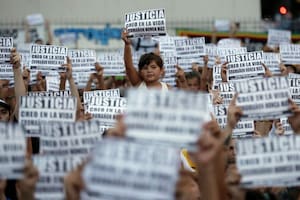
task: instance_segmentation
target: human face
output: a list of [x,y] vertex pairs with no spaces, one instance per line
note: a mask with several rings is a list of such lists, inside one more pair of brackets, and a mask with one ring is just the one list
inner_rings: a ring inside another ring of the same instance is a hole
[[154,83],[159,81],[163,73],[163,69],[158,66],[155,61],[152,61],[148,64],[150,65],[145,65],[140,71],[140,75],[145,83]]
[[8,122],[9,120],[9,110],[5,109],[7,108],[1,107],[0,108],[0,121],[3,122]]
[[191,79],[187,79],[187,82],[189,90],[194,91],[195,91],[195,92],[199,90],[200,86],[199,82],[197,78],[189,78]]

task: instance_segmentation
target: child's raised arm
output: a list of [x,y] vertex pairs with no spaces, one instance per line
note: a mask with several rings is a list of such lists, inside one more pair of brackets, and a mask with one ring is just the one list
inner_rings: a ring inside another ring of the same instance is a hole
[[133,86],[138,86],[142,81],[138,73],[133,64],[132,58],[131,45],[131,41],[128,37],[128,33],[127,30],[124,30],[122,33],[122,40],[123,40],[125,45],[124,48],[124,60],[126,71],[127,77],[128,75],[129,80]]

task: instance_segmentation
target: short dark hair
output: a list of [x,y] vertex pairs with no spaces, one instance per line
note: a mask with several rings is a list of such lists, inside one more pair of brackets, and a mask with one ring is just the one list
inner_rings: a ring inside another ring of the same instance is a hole
[[199,73],[193,71],[191,72],[185,73],[186,79],[190,79],[197,78],[200,82],[200,78]]
[[139,60],[138,66],[139,70],[143,70],[142,69],[145,65],[149,65],[152,61],[156,61],[154,62],[161,68],[163,68],[163,63],[164,65],[162,58],[159,56],[151,52],[152,53],[147,53],[142,55]]

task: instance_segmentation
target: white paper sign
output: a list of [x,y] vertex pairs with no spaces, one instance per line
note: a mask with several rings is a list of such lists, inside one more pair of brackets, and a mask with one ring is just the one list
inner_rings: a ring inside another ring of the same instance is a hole
[[217,31],[223,31],[225,32],[230,30],[230,20],[222,19],[218,19],[214,21],[214,26]]
[[164,82],[172,86],[175,86],[176,84],[176,74],[177,70],[176,68],[177,60],[175,55],[170,53],[164,53],[162,56],[163,61],[164,65],[164,72],[165,72],[164,76],[162,80],[162,82]]
[[[252,120],[239,120],[235,128],[233,129],[232,138],[239,138],[252,137],[254,132],[254,121]],[[214,106],[214,113],[217,121],[220,127],[220,128],[224,129],[226,127],[227,121],[227,113],[228,107],[227,109],[225,105],[217,105],[219,106]]]
[[24,67],[28,68],[30,65],[30,61],[31,57],[30,56],[30,52],[31,44],[29,43],[21,43],[23,44],[18,44],[17,49],[17,50],[19,53],[21,57],[21,62],[22,68]]
[[288,124],[288,119],[286,118],[280,118],[280,123],[282,124],[284,131],[284,135],[290,135],[294,134],[294,132],[289,123]]
[[114,123],[116,119],[117,116],[123,113],[127,106],[127,102],[125,98],[121,98],[101,97],[90,97],[88,103],[87,108],[87,112],[92,114],[94,120],[98,120],[104,123]]
[[221,75],[222,65],[220,64],[218,65],[214,65],[213,68],[213,89],[218,89],[218,84],[222,83],[222,79]]
[[280,47],[280,53],[282,61],[285,64],[292,64],[290,65],[296,64],[300,64],[300,45],[298,44],[281,44]]
[[290,92],[292,100],[297,104],[300,105],[300,78],[288,78],[290,88]]
[[129,37],[153,36],[162,35],[166,35],[166,27],[165,10],[163,9],[150,9],[152,10],[147,10],[130,13],[126,14],[125,17],[125,27],[129,33]]
[[71,91],[62,91],[48,92],[45,91],[41,92],[28,92],[28,96],[41,96],[52,97],[56,97],[58,96],[63,97],[67,97],[71,95],[70,92]]
[[24,133],[23,129],[18,124],[6,123],[0,123],[0,179],[18,179],[23,178],[23,172],[25,164],[26,144]]
[[35,191],[35,199],[42,200],[65,200],[64,181],[64,176],[70,171],[76,168],[82,161],[81,157],[69,156],[61,156],[55,155],[57,156],[41,155],[35,155],[33,158],[34,165],[36,166],[39,172],[39,179],[36,184]]
[[237,105],[241,107],[243,111],[243,118],[248,119],[260,120],[267,119],[276,119],[279,117],[286,116],[290,115],[289,105],[288,101],[289,95],[289,86],[287,78],[283,77],[270,77],[272,78],[256,79],[250,79],[252,80],[234,82],[234,86],[237,93],[239,93],[237,100]]
[[10,60],[11,50],[13,47],[13,38],[11,37],[0,37],[0,79],[11,80],[13,80],[13,75],[12,64],[10,64]]
[[66,122],[75,122],[76,117],[77,99],[74,97],[60,97],[38,96],[21,96],[19,104],[20,105],[19,112],[19,122],[25,127],[26,131],[29,131],[28,135],[35,136],[39,136],[40,132],[39,131],[39,125],[42,120],[47,122],[52,121],[60,121],[62,120]]
[[115,89],[105,90],[84,91],[83,93],[83,97],[84,105],[88,105],[89,101],[90,98],[93,97],[114,97],[119,98],[120,96],[120,89],[118,88]]
[[218,47],[217,52],[217,54],[223,64],[224,63],[226,62],[226,56],[230,55],[241,54],[242,54],[247,52],[247,48],[245,47]]
[[43,14],[36,13],[38,14],[33,14],[26,16],[27,23],[31,26],[38,25],[40,25],[44,23],[44,19],[42,15]]
[[79,50],[70,50],[68,51],[68,55],[70,58],[72,62],[72,71],[75,73],[90,73],[95,72],[96,54],[95,50],[81,49]]
[[162,199],[174,199],[175,185],[178,177],[179,163],[179,151],[168,146],[163,146],[156,144],[143,143],[124,140],[111,140],[107,139],[99,142],[95,149],[92,159],[85,168],[83,173],[83,177],[85,184],[85,195],[90,197],[85,199],[103,199],[108,200],[119,199],[126,200],[141,199],[145,200]]
[[201,132],[201,124],[209,120],[209,116],[207,96],[203,94],[197,94],[185,91],[169,91],[165,94],[159,90],[144,90],[132,89],[128,91],[128,107],[125,116],[126,116],[125,121],[127,125],[127,137],[148,140],[153,140],[173,144],[181,147],[186,146],[184,147],[192,146],[197,140]]
[[126,76],[125,70],[125,66],[123,56],[124,55],[119,52],[107,52],[99,54],[98,59],[99,64],[104,68],[104,75],[107,76]]
[[228,68],[227,73],[227,77],[228,81],[235,81],[263,77],[265,73],[265,69],[262,65],[263,54],[260,50],[255,52],[250,52],[243,54],[230,55],[226,56],[226,61],[228,62],[227,66]]
[[200,57],[205,55],[206,54],[205,49],[205,39],[204,37],[200,37],[198,38],[175,38],[174,41],[176,50],[176,54],[178,58],[200,58]]
[[227,83],[223,82],[225,83],[220,83],[218,86],[218,88],[220,92],[220,96],[222,97],[223,103],[225,105],[229,105],[235,93],[234,84],[232,83]]
[[286,30],[282,30],[270,29],[269,28],[268,33],[267,45],[272,47],[275,46],[279,46],[281,44],[289,44],[291,41],[291,31]]
[[31,61],[30,66],[30,70],[36,71],[40,71],[45,75],[46,75],[52,72],[65,71],[65,68],[61,65],[66,64],[67,52],[68,51],[67,47],[50,45],[42,45],[32,44],[30,51]]
[[271,187],[280,187],[299,186],[300,182],[300,159],[299,155],[300,147],[300,136],[278,136],[276,137],[266,137],[250,139],[237,140],[237,165],[239,172],[242,176],[241,182],[241,186],[246,188]]
[[280,64],[281,60],[280,55],[279,53],[274,53],[264,52],[263,55],[263,62],[268,68],[272,73],[274,75],[280,75],[281,73],[280,68]]
[[237,48],[241,47],[241,40],[237,39],[229,38],[222,38],[224,39],[220,39],[217,44],[218,47],[223,47],[227,48],[231,47],[233,48]]
[[81,121],[83,122],[69,123],[59,122],[45,123],[41,123],[40,130],[41,134],[40,139],[40,152],[45,155],[66,155],[81,156],[81,157],[85,156],[90,152],[97,141],[101,140],[102,134],[101,126],[100,122],[96,121]]
[[175,46],[174,39],[175,37],[166,36],[164,37],[160,37],[156,39],[159,41],[159,47],[160,53],[164,53],[168,52],[172,53],[175,52]]

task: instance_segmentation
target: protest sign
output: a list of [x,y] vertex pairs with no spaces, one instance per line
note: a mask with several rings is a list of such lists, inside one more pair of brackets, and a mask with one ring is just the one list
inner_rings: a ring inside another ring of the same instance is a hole
[[[232,138],[240,138],[251,137],[253,136],[254,128],[254,121],[252,120],[239,120],[235,128],[233,129]],[[225,129],[227,122],[227,115],[228,107],[227,107],[224,105],[215,105],[214,108],[214,113],[217,121],[220,127],[220,128]]]
[[127,102],[125,98],[105,97],[97,97],[93,96],[95,97],[90,97],[87,106],[87,112],[91,114],[92,114],[94,120],[98,120],[104,123],[114,123],[116,119],[117,116],[123,113],[126,108]]
[[96,71],[95,68],[96,58],[96,54],[95,50],[84,49],[76,50],[73,49],[68,51],[68,55],[70,58],[72,62],[72,71],[75,73],[87,73],[89,74]]
[[76,48],[76,44],[78,37],[77,39],[76,33],[64,33],[59,36],[59,40],[61,45],[70,47],[71,46],[72,48]]
[[280,61],[281,63],[280,58],[281,60],[280,55],[279,53],[274,53],[264,52],[263,55],[263,62],[266,66],[271,71],[273,75],[279,75],[281,74],[280,67]]
[[60,90],[62,91],[48,92],[44,91],[40,92],[28,92],[28,96],[39,96],[54,97],[59,97],[57,96],[63,97],[67,97],[71,95],[70,91],[67,90],[67,91]]
[[160,53],[171,53],[175,52],[175,46],[174,39],[175,37],[168,36],[164,36],[162,37],[155,38],[153,39],[158,40],[159,44],[159,49]]
[[83,121],[81,122],[69,123],[63,122],[41,123],[40,126],[40,130],[41,134],[40,139],[40,152],[45,155],[69,155],[85,157],[92,149],[97,141],[101,140],[102,134],[101,125],[99,121]]
[[242,177],[240,186],[248,188],[269,187],[280,187],[299,186],[300,182],[300,170],[299,166],[300,162],[300,157],[299,153],[300,149],[300,137],[298,136],[288,135],[290,136],[265,137],[249,139],[237,140],[236,146],[237,158],[237,167]]
[[223,47],[227,48],[231,47],[236,48],[241,47],[241,41],[240,39],[226,38],[222,38],[224,39],[220,39],[217,44],[218,47]]
[[282,30],[270,29],[268,31],[267,45],[271,47],[277,47],[281,44],[289,44],[291,41],[291,31],[286,30]]
[[76,97],[55,96],[57,97],[49,96],[21,96],[19,103],[20,108],[19,109],[19,122],[24,126],[26,130],[28,135],[35,136],[39,136],[40,132],[39,131],[39,125],[41,121],[47,121],[45,122],[56,121],[60,121],[62,120],[66,122],[74,122],[76,117],[77,101]]
[[23,128],[17,124],[7,123],[0,123],[0,180],[7,179],[18,179],[23,178],[23,170],[25,165],[26,143]]
[[203,94],[196,94],[192,92],[184,91],[168,91],[167,93],[163,93],[159,90],[151,89],[153,90],[142,90],[132,89],[128,91],[128,107],[125,114],[126,115],[125,122],[127,126],[127,137],[146,140],[153,140],[161,142],[168,143],[182,147],[191,147],[197,140],[201,131],[201,124],[210,119],[208,108],[207,96]]
[[29,43],[21,43],[23,44],[19,44],[18,43],[17,50],[19,53],[21,57],[21,62],[22,68],[24,67],[28,68],[30,65],[30,52],[31,44]]
[[65,68],[61,66],[66,63],[67,53],[68,50],[67,47],[50,45],[42,45],[32,44],[30,50],[30,54],[31,58],[30,63],[30,70],[37,71],[39,71],[46,75],[52,72],[65,71]]
[[143,200],[162,199],[174,199],[175,185],[178,178],[178,172],[180,165],[178,150],[169,146],[162,146],[158,144],[145,143],[133,141],[105,139],[99,142],[94,151],[91,160],[86,166],[83,172],[83,177],[85,184],[85,194],[90,197],[86,199],[103,199],[110,200],[115,199],[130,200],[145,199]]
[[89,101],[90,98],[93,97],[114,97],[119,98],[120,96],[120,89],[118,88],[114,89],[106,90],[101,90],[85,91],[83,93],[83,99],[84,105],[88,105]]
[[33,158],[33,163],[37,168],[39,172],[39,178],[36,184],[35,189],[35,199],[42,200],[65,200],[64,181],[64,176],[70,171],[74,169],[82,162],[82,158],[74,156],[61,156],[55,155],[57,156],[43,155],[34,155]]
[[226,32],[230,30],[230,20],[222,19],[216,19],[214,22],[214,27],[217,31],[221,31]]
[[127,29],[129,38],[130,37],[134,37],[151,36],[166,35],[166,23],[165,10],[163,9],[150,9],[152,10],[147,10],[129,13],[125,15],[125,28]]
[[104,68],[104,76],[126,76],[124,60],[123,56],[124,55],[119,52],[104,52],[100,54],[99,53],[98,60],[99,64]]
[[254,79],[243,81],[238,81],[233,83],[237,93],[239,93],[237,100],[237,105],[240,106],[243,111],[243,115],[242,118],[247,119],[261,120],[266,119],[276,119],[280,116],[286,116],[290,115],[289,105],[288,101],[289,95],[289,84],[287,78],[283,77],[270,77],[272,78]]
[[213,89],[218,89],[218,84],[222,83],[222,79],[221,75],[222,65],[220,64],[218,65],[214,65],[213,68]]
[[13,47],[13,38],[11,37],[0,37],[0,79],[11,80],[13,80],[13,75],[12,64],[10,64],[10,60],[11,50]]
[[176,86],[176,72],[177,72],[176,68],[177,60],[175,54],[171,53],[163,53],[162,56],[163,61],[164,65],[164,71],[165,73],[163,78],[162,81],[172,86]]
[[265,73],[265,70],[263,66],[262,67],[263,52],[259,51],[255,51],[257,52],[250,52],[242,54],[228,55],[226,57],[226,61],[228,62],[227,66],[228,68],[227,73],[227,77],[228,81],[236,81],[240,80],[256,78],[263,77]]
[[294,134],[294,132],[291,127],[289,123],[287,118],[286,117],[284,118],[280,118],[280,123],[282,124],[284,131],[284,135],[290,135]]
[[218,47],[217,50],[217,54],[221,62],[221,63],[225,63],[226,61],[226,56],[230,55],[241,54],[242,54],[247,52],[247,48],[245,47]]
[[297,104],[300,105],[300,80],[299,76],[298,78],[291,78],[290,77],[288,78],[290,90],[291,99]]
[[200,57],[205,55],[206,54],[205,49],[205,39],[204,37],[194,38],[178,38],[178,37],[174,39],[174,41],[176,50],[176,54],[178,58],[200,58]]
[[282,63],[287,64],[293,65],[294,64],[300,64],[300,45],[298,44],[281,44],[280,47],[280,53],[282,61]]
[[42,14],[36,13],[38,14],[33,14],[26,16],[26,18],[28,25],[30,25],[31,26],[44,24],[44,18]]
[[235,93],[234,85],[233,83],[229,83],[225,82],[223,83],[219,83],[218,86],[218,90],[220,91],[220,95],[222,98],[224,106],[225,105],[229,105],[231,100],[233,97]]

